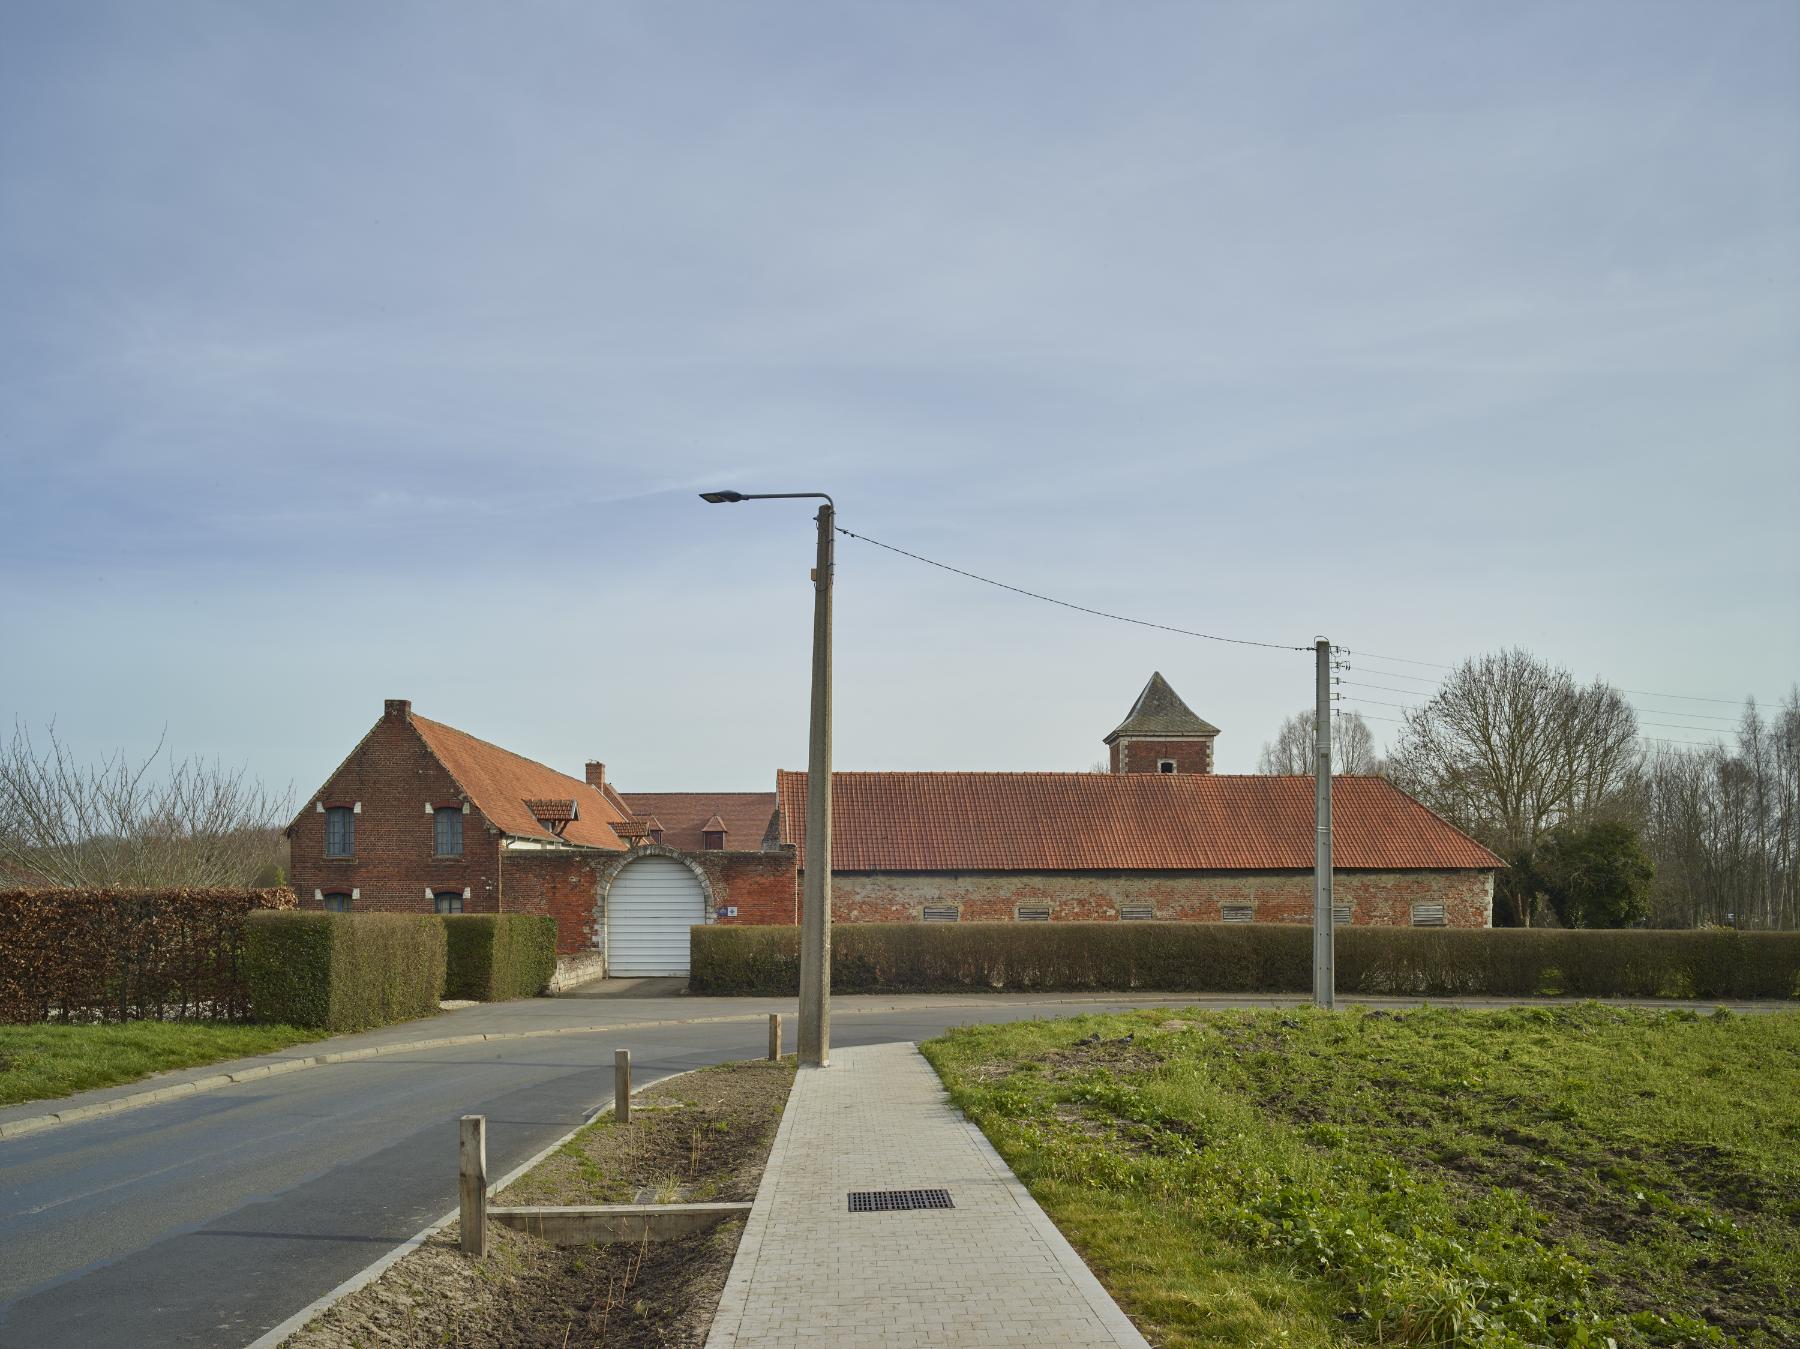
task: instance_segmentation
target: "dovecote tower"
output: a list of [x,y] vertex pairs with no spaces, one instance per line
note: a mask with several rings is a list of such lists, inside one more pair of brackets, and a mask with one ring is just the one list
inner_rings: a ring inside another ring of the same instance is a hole
[[1220,730],[1195,714],[1159,673],[1153,673],[1125,719],[1104,741],[1110,752],[1111,773],[1166,773],[1201,774],[1213,772],[1214,741]]

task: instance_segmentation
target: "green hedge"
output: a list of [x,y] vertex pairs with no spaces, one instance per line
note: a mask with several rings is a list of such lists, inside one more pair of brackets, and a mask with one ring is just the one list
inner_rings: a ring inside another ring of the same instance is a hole
[[556,919],[534,915],[500,914],[450,916],[443,918],[447,940],[446,998],[494,1001],[536,996],[544,990],[556,968]]
[[445,982],[446,944],[444,922],[435,915],[292,913],[252,913],[245,921],[243,967],[253,1013],[258,1020],[339,1031],[359,1030],[436,1013]]
[[[1107,922],[1103,923],[843,924],[833,929],[832,982],[838,992],[1094,991],[1306,993],[1311,987],[1311,927],[1302,925]],[[1358,928],[1336,931],[1338,989],[1343,992],[1383,995],[1604,996],[1783,999],[1800,996],[1800,932]],[[798,987],[798,928],[723,924],[692,929],[690,991],[702,994],[794,995]]]

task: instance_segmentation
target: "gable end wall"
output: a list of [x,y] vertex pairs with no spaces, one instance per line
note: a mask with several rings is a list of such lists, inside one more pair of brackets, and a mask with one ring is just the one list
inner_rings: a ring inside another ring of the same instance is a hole
[[[496,912],[500,888],[499,839],[472,808],[464,817],[464,851],[461,858],[435,858],[435,820],[424,804],[462,800],[461,790],[404,716],[384,716],[327,783],[307,800],[291,831],[291,882],[303,910],[323,907],[314,892],[358,891],[354,911],[433,912],[426,888],[468,890],[465,912]],[[347,860],[324,857],[325,815],[315,808],[321,802],[358,802],[362,807],[355,820],[355,855]]]

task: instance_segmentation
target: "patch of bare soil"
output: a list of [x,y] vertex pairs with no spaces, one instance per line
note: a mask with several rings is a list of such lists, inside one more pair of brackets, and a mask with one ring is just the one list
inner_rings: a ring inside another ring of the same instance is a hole
[[[477,1261],[461,1254],[454,1223],[363,1289],[340,1302],[285,1342],[285,1349],[426,1349],[577,1349],[584,1347],[698,1349],[706,1338],[741,1235],[743,1220],[732,1220],[701,1234],[674,1241],[559,1248],[526,1235],[491,1225],[489,1256]],[[790,1062],[725,1064],[650,1087],[635,1098],[631,1123],[622,1126],[604,1117],[491,1202],[522,1205],[753,1199],[794,1075]]]

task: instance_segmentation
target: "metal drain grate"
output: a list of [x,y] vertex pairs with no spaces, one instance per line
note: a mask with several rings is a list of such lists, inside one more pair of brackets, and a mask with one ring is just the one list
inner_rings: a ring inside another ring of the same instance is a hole
[[853,1212],[872,1212],[929,1209],[948,1209],[954,1206],[948,1191],[944,1189],[912,1189],[887,1191],[853,1192],[848,1193],[848,1211]]

